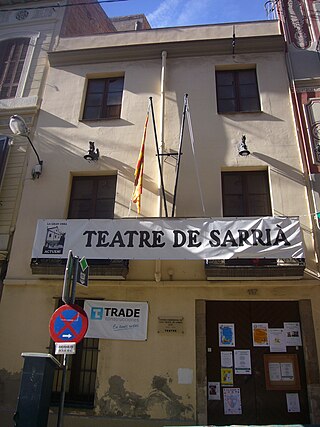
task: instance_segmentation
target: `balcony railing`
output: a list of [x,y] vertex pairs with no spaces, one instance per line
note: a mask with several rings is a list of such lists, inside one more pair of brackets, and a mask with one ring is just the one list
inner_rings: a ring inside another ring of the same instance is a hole
[[268,278],[273,279],[277,278],[281,279],[290,278],[302,278],[304,274],[305,264],[305,258],[299,259],[273,259],[259,258],[257,259],[238,259],[216,260],[205,260],[205,269],[207,280],[232,280],[241,279]]
[[[129,260],[113,260],[109,259],[103,260],[87,260],[90,270],[90,276],[101,276],[105,279],[118,280],[125,280],[129,270]],[[63,275],[65,270],[66,263],[67,259],[41,258],[33,258],[30,265],[32,270],[32,273],[38,275]]]

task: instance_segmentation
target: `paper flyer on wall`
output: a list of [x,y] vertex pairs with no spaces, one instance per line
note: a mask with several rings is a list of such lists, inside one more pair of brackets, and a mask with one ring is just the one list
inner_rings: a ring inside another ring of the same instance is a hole
[[286,337],[285,332],[283,328],[269,328],[269,339],[270,351],[273,352],[286,352]]
[[221,367],[223,367],[228,368],[233,367],[233,355],[232,351],[221,351]]
[[300,322],[284,322],[284,327],[286,338],[286,345],[289,346],[302,346],[302,340],[301,335]]
[[220,391],[220,382],[209,382],[208,385],[208,400],[221,400]]
[[269,346],[268,333],[268,323],[253,323],[252,326],[253,346],[260,347],[267,347]]
[[300,412],[300,406],[299,397],[298,393],[286,393],[287,407],[287,411],[290,413],[296,413]]
[[221,385],[233,385],[233,369],[231,368],[221,368]]
[[235,345],[235,325],[232,323],[219,323],[218,327],[219,329],[219,346],[224,347],[234,347]]
[[241,397],[240,392],[240,388],[224,388],[223,390],[224,410],[224,414],[227,415],[241,415],[242,413]]
[[251,361],[250,350],[234,350],[234,354],[235,374],[251,375]]

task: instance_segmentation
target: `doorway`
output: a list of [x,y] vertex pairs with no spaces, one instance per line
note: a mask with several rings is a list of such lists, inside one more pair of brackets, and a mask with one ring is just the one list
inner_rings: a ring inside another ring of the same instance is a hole
[[256,424],[310,424],[303,346],[300,324],[299,303],[282,301],[207,301],[205,312],[206,356],[207,374],[207,421],[209,425]]

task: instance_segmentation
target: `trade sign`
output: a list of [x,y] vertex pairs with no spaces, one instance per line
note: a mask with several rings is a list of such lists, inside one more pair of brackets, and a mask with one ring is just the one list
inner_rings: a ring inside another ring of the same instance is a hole
[[57,309],[53,314],[50,320],[49,327],[50,335],[54,342],[73,342],[78,343],[82,340],[86,333],[88,326],[88,319],[86,314],[82,308],[74,304],[72,305],[65,304]]

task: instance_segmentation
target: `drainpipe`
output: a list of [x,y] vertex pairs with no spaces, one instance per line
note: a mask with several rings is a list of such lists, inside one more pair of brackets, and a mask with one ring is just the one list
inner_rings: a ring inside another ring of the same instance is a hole
[[[163,164],[164,162],[162,154],[163,154],[165,150],[164,135],[164,128],[165,106],[165,88],[166,66],[167,52],[162,50],[161,78],[160,87],[160,145],[159,150],[161,167],[163,171]],[[160,169],[158,172],[158,215],[160,219],[162,217],[163,201],[161,195],[161,180]],[[161,260],[156,260],[155,263],[155,274],[154,274],[156,283],[161,281]]]

